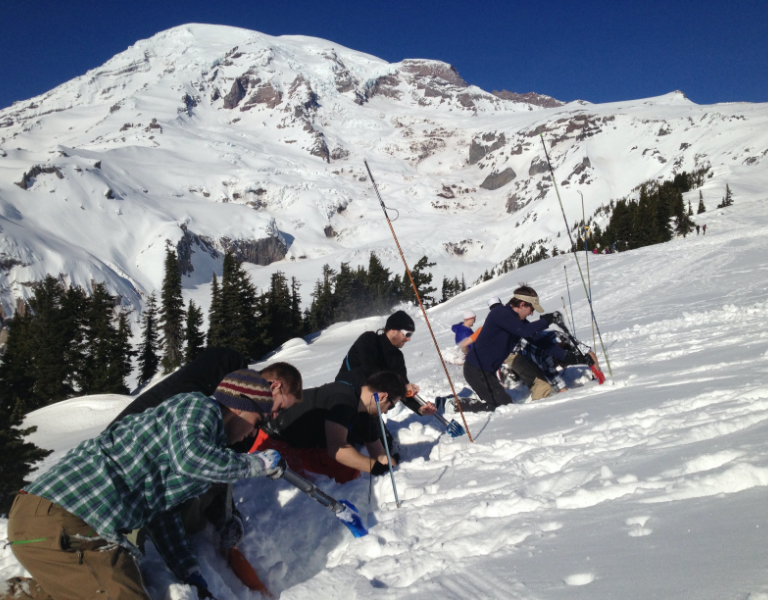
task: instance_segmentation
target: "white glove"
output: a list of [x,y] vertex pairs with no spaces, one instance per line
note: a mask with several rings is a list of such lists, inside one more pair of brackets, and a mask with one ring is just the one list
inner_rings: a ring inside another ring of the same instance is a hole
[[250,477],[262,476],[266,476],[272,479],[278,479],[282,477],[287,466],[283,457],[277,451],[269,449],[262,452],[247,455],[250,461]]

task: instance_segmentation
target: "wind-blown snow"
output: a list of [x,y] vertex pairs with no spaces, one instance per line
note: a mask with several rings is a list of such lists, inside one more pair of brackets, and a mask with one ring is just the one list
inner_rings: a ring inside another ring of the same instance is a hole
[[[395,475],[402,506],[396,509],[389,477],[375,478],[368,503],[368,477],[341,486],[319,477],[318,485],[330,494],[355,502],[371,531],[367,537],[356,539],[326,510],[285,483],[259,479],[236,485],[235,498],[247,519],[248,535],[241,549],[281,600],[310,598],[463,598],[533,599],[652,598],[679,599],[766,598],[768,587],[765,576],[766,500],[768,472],[768,199],[764,192],[739,197],[734,207],[706,212],[707,234],[620,254],[589,257],[595,309],[615,375],[603,385],[584,383],[578,368],[567,373],[577,387],[536,403],[516,403],[488,415],[467,416],[475,442],[445,436],[435,420],[419,419],[403,408],[387,416],[403,447],[404,460]],[[576,273],[573,256],[546,260],[480,285],[428,313],[441,348],[452,346],[451,326],[466,308],[474,310],[482,323],[489,295],[507,299],[520,280],[535,285],[547,310],[560,309],[566,292],[562,265]],[[30,438],[61,453],[108,422],[129,399],[111,396],[73,399],[30,414],[26,422],[41,428]],[[383,325],[384,316],[333,326],[308,342],[290,341],[269,360],[289,360],[302,370],[308,387],[332,380],[350,343],[363,331]],[[411,379],[422,386],[424,398],[447,392],[448,386],[423,322],[415,311],[417,334],[404,348]],[[215,552],[215,535],[208,530],[194,539],[211,590],[221,600],[258,597],[242,587]],[[142,568],[154,599],[192,599],[195,594],[175,581],[151,548]],[[570,276],[578,337],[591,342],[587,305]],[[8,549],[0,555],[3,577],[20,572]],[[448,366],[458,390],[464,386],[459,367]]]

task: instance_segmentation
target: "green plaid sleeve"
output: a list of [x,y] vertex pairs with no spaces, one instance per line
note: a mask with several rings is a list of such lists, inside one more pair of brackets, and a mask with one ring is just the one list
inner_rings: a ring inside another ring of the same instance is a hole
[[200,570],[198,562],[190,547],[189,541],[184,528],[180,510],[176,510],[160,514],[147,524],[146,528],[156,548],[168,566],[180,581],[184,581],[192,573]]
[[226,448],[226,439],[221,423],[212,419],[210,411],[201,409],[199,405],[191,404],[181,407],[169,436],[169,457],[172,468],[178,474],[206,482],[225,483],[232,483],[250,477],[249,461],[247,457]]

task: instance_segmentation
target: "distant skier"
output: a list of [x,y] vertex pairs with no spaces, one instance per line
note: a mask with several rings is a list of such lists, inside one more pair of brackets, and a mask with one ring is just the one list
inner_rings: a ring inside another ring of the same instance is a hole
[[706,234],[706,230],[707,226],[708,225],[704,224],[702,226],[702,234],[704,235]]
[[187,500],[202,496],[214,483],[225,484],[257,476],[281,479],[286,463],[276,450],[253,454],[239,454],[226,447],[250,435],[265,416],[274,410],[274,390],[257,372],[245,369],[227,375],[210,398],[201,392],[181,393],[157,406],[114,423],[96,438],[84,441],[18,495],[8,516],[8,537],[15,557],[51,597],[88,600],[98,597],[149,600],[136,560],[141,552],[125,538],[125,533],[146,526],[158,551],[178,579],[197,589],[199,598],[212,597],[185,534],[180,507]]
[[[479,397],[481,402],[462,401],[462,409],[472,412],[493,411],[498,407],[511,403],[511,399],[497,378],[496,373],[505,359],[514,351],[522,338],[531,344],[531,339],[555,321],[554,313],[546,313],[537,321],[527,323],[526,319],[535,311],[544,313],[534,289],[528,286],[521,286],[515,290],[509,304],[491,312],[484,323],[481,333],[468,355],[464,365],[464,378]],[[592,360],[567,351],[552,343],[545,350],[564,365],[582,364]]]
[[695,227],[696,228],[697,236],[700,234],[700,225],[697,224]]
[[462,350],[466,354],[471,344],[471,337],[474,333],[472,329],[476,319],[475,312],[468,310],[463,313],[463,322],[455,324],[451,328],[455,335],[455,342]]
[[[302,474],[312,473],[327,475],[342,484],[359,477],[362,471],[376,476],[387,474],[388,466],[385,449],[381,441],[381,433],[374,393],[378,394],[380,411],[384,414],[405,397],[406,388],[399,375],[391,371],[383,371],[370,376],[359,390],[343,381],[334,382],[304,391],[304,400],[271,421],[259,433],[251,451],[277,450],[285,457],[291,469]],[[368,456],[361,454],[354,445],[365,445]]]

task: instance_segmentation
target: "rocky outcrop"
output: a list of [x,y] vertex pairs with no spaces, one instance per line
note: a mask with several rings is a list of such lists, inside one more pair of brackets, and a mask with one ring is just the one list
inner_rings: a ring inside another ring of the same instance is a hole
[[225,252],[232,251],[236,260],[264,266],[283,259],[287,253],[288,247],[285,241],[281,237],[269,236],[265,238],[256,240],[252,239],[248,240],[234,240],[225,237],[218,240]]
[[487,190],[495,190],[500,188],[512,181],[516,178],[516,174],[511,167],[499,172],[492,172],[480,185],[480,187]]
[[54,166],[50,166],[46,167],[41,165],[36,165],[29,171],[24,173],[20,182],[15,182],[15,184],[24,190],[28,190],[34,183],[36,177],[42,174],[55,174],[60,179],[64,179],[64,176],[58,168]]
[[528,104],[545,108],[551,108],[563,106],[565,103],[548,96],[531,92],[523,94],[516,93],[505,90],[497,91],[495,90],[490,93],[501,99],[519,103]]
[[498,134],[494,132],[484,133],[480,138],[473,139],[470,146],[469,157],[469,164],[472,165],[477,163],[487,154],[506,145],[506,139],[504,133]]
[[547,162],[539,157],[535,157],[532,161],[531,165],[528,172],[529,176],[533,176],[539,174],[546,173],[550,170]]
[[239,103],[245,98],[246,92],[247,79],[242,77],[235,79],[229,93],[224,98],[224,109],[232,109],[238,106]]
[[183,224],[179,226],[183,230],[183,235],[176,245],[176,251],[181,274],[187,275],[193,272],[194,268],[192,264],[192,255],[196,248],[210,255],[214,258],[218,258],[220,254],[213,245],[212,241],[203,236],[199,236],[193,232],[189,231],[186,225]]

